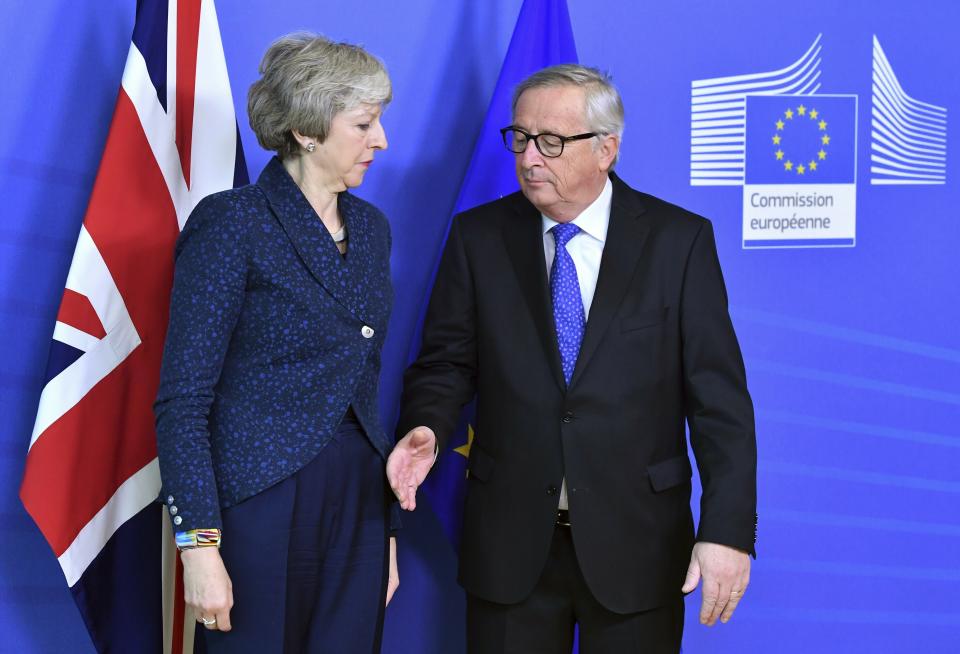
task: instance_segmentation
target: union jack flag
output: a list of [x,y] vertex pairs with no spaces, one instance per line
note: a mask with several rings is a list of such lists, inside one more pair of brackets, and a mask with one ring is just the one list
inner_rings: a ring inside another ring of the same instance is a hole
[[248,182],[213,0],[138,0],[134,30],[110,130],[72,260],[53,334],[48,363],[20,492],[21,500],[55,553],[98,652],[179,653],[192,650],[194,619],[184,615],[178,560],[168,522],[156,500],[160,485],[152,408],[167,324],[175,239],[194,206],[208,194]]

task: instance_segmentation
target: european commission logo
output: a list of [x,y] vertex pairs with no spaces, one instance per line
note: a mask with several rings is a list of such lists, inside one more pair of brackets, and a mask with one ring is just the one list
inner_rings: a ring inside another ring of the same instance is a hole
[[743,190],[743,244],[744,248],[765,247],[810,247],[853,246],[855,241],[857,97],[849,95],[781,95],[777,96],[747,96],[746,103],[745,171]]
[[[821,93],[822,35],[818,35],[802,56],[780,70],[698,80],[691,82],[691,139],[690,182],[691,186],[739,186],[743,188],[743,248],[851,247],[856,244],[857,129],[858,96]],[[907,94],[875,35],[873,39],[870,117],[870,185],[900,185],[945,184],[947,152],[947,109],[915,98]]]
[[905,92],[876,36],[873,37],[873,49],[871,139],[871,185],[941,185],[946,183],[946,165],[947,109],[913,98]]

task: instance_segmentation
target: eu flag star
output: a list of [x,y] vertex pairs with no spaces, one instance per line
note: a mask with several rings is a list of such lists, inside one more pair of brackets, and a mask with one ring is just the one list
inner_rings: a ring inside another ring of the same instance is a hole
[[793,113],[792,109],[787,109],[785,112],[785,116],[788,120],[792,120],[794,114]]
[[459,447],[453,449],[453,451],[469,459],[470,451],[474,438],[475,434],[472,425],[468,424],[467,443]]
[[825,160],[827,156],[827,153],[822,149],[818,152],[818,156],[819,160]]
[[827,126],[827,122],[823,120],[821,120],[818,124],[820,131],[825,130]]
[[774,135],[772,138],[773,144],[778,145],[779,145],[781,141],[781,137],[778,135]]
[[784,165],[784,169],[787,171],[791,171],[793,168],[793,164],[792,162],[788,160]]
[[811,171],[816,171],[817,167],[817,163],[815,161],[811,160],[808,164],[808,169]]
[[825,145],[829,145],[830,141],[830,136],[825,134],[821,138],[822,143]]
[[804,116],[806,113],[806,108],[805,106],[801,104],[798,108],[796,113],[800,116]]
[[811,120],[816,120],[819,115],[819,114],[816,109],[812,109],[809,113],[809,116]]
[[805,171],[805,167],[801,164],[797,166],[796,170],[798,174],[799,175],[803,175]]
[[777,130],[783,130],[785,123],[781,120],[776,121],[776,126]]
[[778,149],[775,154],[777,160],[782,160],[784,155],[784,153],[782,150]]
[[[468,424],[467,427],[467,442],[459,447],[453,449],[454,452],[461,455],[469,461],[470,452],[474,439],[475,433],[472,425]],[[465,472],[465,478],[469,478],[469,468]]]

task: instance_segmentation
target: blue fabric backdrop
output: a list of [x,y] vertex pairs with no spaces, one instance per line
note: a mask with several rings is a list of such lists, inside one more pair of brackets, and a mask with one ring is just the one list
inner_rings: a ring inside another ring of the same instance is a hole
[[[631,184],[712,218],[757,410],[760,453],[758,554],[751,588],[733,623],[709,631],[695,624],[696,603],[690,598],[685,652],[956,652],[960,619],[953,593],[960,575],[953,550],[960,532],[960,312],[957,302],[960,191],[953,156],[960,94],[954,42],[960,7],[946,0],[778,4],[749,0],[674,3],[568,0],[579,61],[609,69],[620,86],[628,113],[620,174]],[[16,498],[56,309],[111,115],[133,23],[134,1],[75,2],[6,3],[0,11],[0,61],[5,62],[0,110],[0,194],[6,204],[0,224],[0,472],[0,630],[4,651],[85,653],[93,651],[55,560]],[[390,146],[359,192],[385,210],[393,225],[397,303],[384,362],[384,421],[394,420],[399,380],[435,261],[489,103],[520,7],[520,0],[454,3],[432,0],[307,3],[288,0],[251,0],[217,6],[248,168],[254,177],[268,160],[245,124],[245,90],[255,78],[260,55],[275,36],[300,28],[363,44],[384,59],[395,83],[395,99],[384,118]],[[816,41],[820,49],[810,64],[818,94],[856,94],[856,245],[842,248],[743,249],[743,190],[737,185],[692,185],[692,82],[775,71],[797,63]],[[452,654],[462,651],[463,600],[454,583],[455,556],[429,505],[408,517],[401,547],[401,588],[388,614],[385,653]],[[884,120],[901,141],[920,125],[874,96],[875,37],[904,94],[946,110],[944,184],[878,184]]]

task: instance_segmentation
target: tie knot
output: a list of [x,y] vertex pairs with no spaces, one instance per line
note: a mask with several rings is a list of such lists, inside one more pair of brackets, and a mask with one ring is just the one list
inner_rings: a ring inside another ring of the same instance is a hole
[[554,226],[551,230],[555,240],[557,248],[563,248],[575,235],[581,231],[577,225],[570,223],[561,223]]

